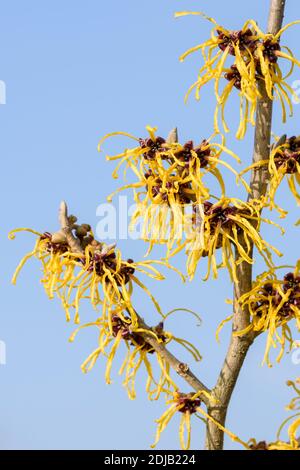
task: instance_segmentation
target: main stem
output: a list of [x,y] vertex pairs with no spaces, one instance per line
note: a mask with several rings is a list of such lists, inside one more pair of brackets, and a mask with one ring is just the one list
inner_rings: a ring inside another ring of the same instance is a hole
[[[250,320],[249,311],[241,308],[238,302],[239,297],[250,290],[252,285],[252,266],[248,263],[244,262],[237,266],[237,275],[238,281],[234,286],[233,320],[231,337],[227,354],[215,387],[212,391],[212,395],[218,401],[208,406],[208,411],[211,416],[224,426],[228,408],[240,371],[242,367],[248,351],[254,339],[254,337],[252,333],[239,337],[233,335],[234,332],[246,328],[249,324]],[[261,96],[257,105],[255,135],[254,144],[253,163],[269,159],[271,135],[273,101],[267,96],[264,84],[260,83],[260,90]],[[268,170],[262,167],[254,169],[251,176],[249,201],[265,196],[267,189],[269,175]],[[274,34],[280,30],[283,21],[285,4],[285,0],[271,0],[268,23],[268,32]],[[206,448],[209,450],[223,450],[224,434],[213,422],[208,421],[207,425],[206,442]]]

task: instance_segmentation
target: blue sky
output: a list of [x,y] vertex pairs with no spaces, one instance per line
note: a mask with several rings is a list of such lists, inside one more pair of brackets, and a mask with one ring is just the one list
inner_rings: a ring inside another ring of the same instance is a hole
[[[96,334],[92,331],[82,333],[73,345],[67,342],[74,325],[66,323],[59,302],[47,300],[39,281],[39,265],[34,261],[28,264],[20,277],[17,287],[11,285],[10,278],[20,258],[33,247],[32,235],[20,234],[13,243],[7,239],[8,231],[16,227],[32,227],[39,231],[54,231],[57,227],[57,212],[60,200],[64,198],[83,223],[97,224],[96,208],[118,184],[110,178],[113,167],[97,150],[98,140],[107,132],[121,130],[143,137],[145,124],[158,125],[161,136],[177,125],[181,139],[199,141],[211,134],[214,99],[211,87],[204,91],[200,103],[191,100],[184,106],[183,95],[196,76],[199,56],[194,56],[181,65],[177,59],[183,51],[208,37],[211,24],[198,17],[173,19],[175,10],[203,10],[227,27],[237,29],[248,18],[255,18],[263,29],[266,25],[268,0],[244,2],[154,0],[150,2],[134,0],[41,2],[30,0],[23,2],[13,0],[2,5],[0,34],[1,54],[1,78],[7,85],[6,105],[0,105],[2,214],[0,280],[1,298],[0,339],[6,343],[8,364],[0,366],[0,449],[148,449],[155,434],[155,420],[164,410],[164,402],[148,403],[144,394],[142,373],[136,401],[129,401],[114,367],[114,384],[104,384],[104,361],[100,360],[89,375],[82,375],[80,364],[96,345]],[[183,285],[174,274],[162,283],[147,282],[165,311],[178,307],[187,307],[199,312],[203,319],[202,327],[196,328],[193,318],[181,312],[168,323],[167,328],[194,342],[204,356],[203,362],[192,367],[209,386],[214,384],[228,344],[229,327],[222,332],[220,346],[215,341],[214,332],[218,324],[231,310],[223,301],[232,294],[232,287],[226,273],[221,273],[218,281],[201,282],[201,269],[193,282]],[[299,366],[292,363],[290,356],[285,356],[281,364],[270,369],[260,366],[266,338],[260,337],[250,352],[236,388],[228,414],[228,427],[246,440],[252,436],[262,439],[272,440],[285,414],[284,407],[290,399],[290,390],[284,385],[287,379],[299,376]],[[285,223],[287,234],[283,240],[273,228],[264,228],[264,235],[285,253],[284,263],[294,263],[300,231],[292,225],[299,218],[299,210],[283,184],[278,199],[291,212]],[[245,164],[250,163],[254,130],[250,129],[245,140],[237,143],[233,133],[227,137],[227,145],[239,154]],[[300,106],[295,106],[294,118],[284,126],[280,122],[280,109],[275,103],[274,134],[299,134],[296,124],[300,116]],[[177,449],[179,445],[177,433],[178,421],[176,417],[162,436],[158,449]],[[146,251],[142,241],[121,240],[117,243],[126,257],[141,259]],[[296,26],[285,33],[283,41],[300,57],[300,28]],[[142,296],[136,295],[137,306],[150,323],[158,320]],[[192,447],[196,449],[203,446],[204,429],[200,421],[194,425]],[[285,23],[298,18],[299,1],[287,0]],[[237,125],[237,104],[234,99],[227,112],[228,121]],[[106,144],[109,154],[122,149],[122,139]],[[234,188],[232,178],[225,176],[231,196],[242,194]],[[85,321],[95,317],[87,305],[81,313]],[[179,256],[175,263],[184,270],[184,258]],[[297,68],[289,83],[300,78]],[[258,261],[255,271],[260,272],[264,267]],[[226,440],[227,449],[237,447]],[[185,353],[177,351],[187,361]]]

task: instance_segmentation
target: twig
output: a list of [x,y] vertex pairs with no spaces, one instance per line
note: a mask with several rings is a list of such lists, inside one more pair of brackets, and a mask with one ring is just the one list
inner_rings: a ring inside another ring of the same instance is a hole
[[65,201],[62,201],[60,205],[59,212],[59,220],[62,232],[63,232],[66,238],[68,244],[72,251],[76,253],[84,253],[84,251],[80,244],[80,241],[73,235],[72,228],[72,222],[71,224],[70,219],[68,216],[68,212],[67,205]]
[[[208,413],[220,423],[224,425],[229,404],[238,377],[248,351],[254,339],[254,335],[250,333],[241,337],[234,336],[233,333],[246,328],[249,324],[250,319],[248,309],[242,310],[238,302],[239,297],[250,290],[252,285],[252,266],[245,261],[237,266],[237,273],[238,281],[234,287],[234,307],[232,333],[229,346],[223,366],[212,394],[218,401],[218,405],[212,405],[208,407]],[[272,115],[273,101],[267,96],[264,84],[260,83],[260,91],[262,98],[258,100],[256,120],[253,161],[255,163],[269,158],[270,150]],[[256,168],[252,171],[250,187],[251,193],[248,200],[259,199],[266,194],[269,177],[267,168],[261,167]],[[284,16],[285,0],[271,0],[268,24],[268,32],[275,34],[280,30]],[[206,449],[221,450],[223,447],[224,433],[210,421],[207,424]]]
[[[197,392],[201,390],[209,393],[210,391],[194,374],[189,368],[188,364],[184,363],[179,360],[165,347],[163,343],[158,342],[151,334],[143,333],[140,334],[147,343],[149,343],[160,357],[164,359],[177,374],[181,377]],[[138,314],[139,326],[146,329],[151,330],[149,327]],[[202,401],[208,406],[208,400],[203,394]]]
[[166,142],[171,144],[174,143],[178,142],[178,132],[177,128],[173,128],[168,135]]

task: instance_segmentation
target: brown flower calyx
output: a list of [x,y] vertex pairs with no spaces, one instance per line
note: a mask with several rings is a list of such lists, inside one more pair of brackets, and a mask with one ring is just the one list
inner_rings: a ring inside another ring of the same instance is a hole
[[281,48],[279,42],[275,40],[271,39],[267,39],[262,43],[263,49],[263,56],[268,59],[271,64],[275,64],[278,60],[278,55],[275,53],[281,50]]
[[262,450],[264,451],[269,450],[268,445],[266,442],[267,441],[259,441],[258,443],[250,445],[250,450],[256,451],[258,450]]
[[189,412],[187,413],[192,414],[196,413],[201,404],[201,400],[202,399],[198,398],[193,399],[194,393],[187,393],[189,394],[179,392],[175,395],[177,395],[176,399],[177,403],[181,408],[177,411],[184,413]]
[[230,68],[230,71],[229,71],[224,74],[224,78],[229,81],[233,81],[233,86],[239,90],[241,90],[241,82],[242,78],[240,73],[236,65],[232,65]]
[[139,138],[140,148],[145,149],[145,153],[143,155],[146,160],[151,160],[155,159],[157,151],[158,152],[162,152],[164,149],[163,145],[167,142],[164,138],[157,136],[154,141],[150,138],[145,138],[147,139]]
[[[154,353],[154,349],[150,344],[145,341],[141,335],[131,330],[131,321],[129,317],[124,317],[124,321],[117,315],[113,315],[112,320],[112,327],[113,335],[116,337],[121,330],[121,338],[129,342],[131,346],[139,347],[140,350],[152,354]],[[167,339],[164,333],[163,327],[163,323],[161,322],[156,326],[151,328],[151,331],[155,333],[158,339],[163,343],[165,343]]]
[[205,138],[199,146],[194,147],[193,141],[189,141],[184,144],[182,149],[174,153],[177,159],[185,163],[185,168],[189,170],[190,162],[197,158],[200,162],[201,168],[205,168],[209,163],[208,159],[211,155],[211,150],[209,146],[208,142]]
[[276,168],[284,168],[286,174],[291,174],[298,173],[298,168],[300,164],[300,137],[293,136],[286,139],[285,143],[281,146],[277,147],[279,151],[275,154],[274,159]]
[[218,45],[221,50],[224,51],[229,47],[229,54],[235,56],[235,45],[239,47],[240,51],[245,51],[247,50],[254,51],[257,44],[258,40],[253,34],[253,33],[249,28],[245,31],[239,30],[235,31],[231,31],[217,30],[218,38]]
[[109,271],[113,274],[117,273],[116,280],[116,284],[121,285],[123,281],[126,285],[129,282],[131,277],[135,272],[135,268],[131,265],[135,262],[130,258],[125,262],[121,260],[121,265],[119,268],[116,254],[113,248],[108,250],[106,246],[100,248],[95,250],[91,259],[88,267],[88,271],[91,272],[95,271],[97,275],[101,277],[104,276],[107,271]]
[[[277,313],[278,318],[284,320],[293,318],[295,314],[292,307],[300,308],[300,276],[296,276],[294,273],[290,272],[285,275],[283,279],[282,289],[285,294],[290,290],[290,294],[288,299],[281,307]],[[258,317],[261,317],[264,310],[269,308],[270,300],[274,307],[278,307],[282,300],[282,296],[277,288],[270,282],[266,282],[264,286],[263,285],[258,294],[264,297],[257,302],[254,308]]]

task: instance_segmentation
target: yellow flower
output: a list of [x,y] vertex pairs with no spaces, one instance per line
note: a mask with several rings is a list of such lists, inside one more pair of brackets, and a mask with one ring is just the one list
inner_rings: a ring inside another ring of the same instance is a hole
[[296,447],[287,442],[282,441],[278,440],[274,442],[268,443],[265,441],[258,441],[258,443],[255,439],[251,439],[248,444],[249,444],[250,449],[248,450],[257,451],[265,451],[280,450],[284,451],[285,450],[289,451],[292,450],[300,450],[299,445]]
[[131,297],[134,284],[140,287],[150,298],[159,314],[162,314],[160,306],[149,290],[135,274],[136,271],[146,275],[157,280],[164,280],[165,278],[154,265],[155,264],[167,266],[173,269],[169,264],[161,261],[155,261],[149,260],[141,262],[135,262],[131,259],[123,260],[121,254],[120,250],[116,249],[114,245],[107,245],[101,242],[94,241],[85,248],[85,253],[84,262],[78,266],[78,271],[63,293],[63,300],[69,308],[69,306],[75,307],[75,318],[79,324],[79,304],[82,299],[88,298],[95,309],[100,305],[102,306],[102,318],[111,321],[112,312],[117,309],[118,312],[129,311],[133,324],[137,325],[137,318],[135,310],[133,307]]
[[287,273],[282,279],[278,279],[274,270],[268,272],[258,276],[256,281],[253,283],[252,290],[240,297],[239,301],[243,308],[249,309],[251,320],[249,327],[234,334],[239,335],[243,335],[252,330],[258,333],[267,332],[267,340],[265,353],[263,361],[270,365],[269,354],[271,347],[275,347],[279,346],[280,350],[276,361],[279,362],[284,352],[287,341],[291,349],[293,343],[292,334],[288,324],[292,319],[296,320],[297,327],[300,332],[300,277],[297,269],[293,272]]
[[[195,211],[192,217],[188,216],[190,223],[190,233],[188,238],[176,249],[170,254],[173,256],[185,247],[188,256],[187,261],[187,270],[190,277],[194,276],[199,261],[203,258],[207,258],[207,272],[205,280],[209,278],[211,270],[215,279],[218,275],[218,269],[225,267],[228,269],[232,280],[237,281],[236,270],[236,266],[243,261],[252,264],[253,260],[252,255],[251,244],[252,242],[269,267],[273,266],[270,249],[280,256],[282,255],[278,250],[264,240],[259,233],[260,223],[263,222],[278,226],[271,221],[260,216],[261,209],[264,205],[263,201],[244,202],[237,199],[223,197],[215,203],[207,201],[203,204],[203,208],[199,205],[194,207]],[[216,256],[219,249],[222,254],[222,261],[218,265]],[[234,248],[239,256],[238,260],[235,260]]]
[[288,185],[299,206],[300,203],[300,196],[297,189],[297,185],[300,185],[300,137],[293,136],[289,138],[283,136],[283,140],[281,139],[273,147],[268,160],[263,160],[248,167],[239,174],[242,175],[253,168],[264,167],[268,168],[270,175],[269,187],[270,209],[277,208],[281,213],[283,217],[287,213],[281,209],[275,202],[275,196],[278,188],[285,176],[288,176]]
[[[141,262],[135,262],[131,259],[123,260],[120,251],[113,246],[95,240],[87,223],[76,229],[77,239],[81,244],[82,253],[75,253],[71,251],[63,234],[59,232],[52,235],[48,232],[41,234],[30,229],[18,229],[10,232],[9,237],[14,239],[14,233],[23,230],[36,234],[38,238],[33,251],[26,255],[17,268],[12,280],[15,284],[18,275],[25,262],[31,257],[35,257],[42,262],[43,274],[41,281],[49,297],[53,298],[55,293],[61,300],[66,314],[67,322],[71,317],[70,311],[72,307],[75,311],[74,319],[75,323],[80,323],[79,308],[81,300],[88,299],[94,308],[102,305],[102,316],[104,320],[110,321],[113,311],[122,312],[126,310],[130,314],[133,325],[137,324],[137,317],[131,301],[131,296],[134,284],[140,287],[149,296],[158,312],[162,315],[160,306],[146,286],[135,275],[136,271],[158,280],[163,280],[164,277],[153,264],[163,265],[180,273],[166,262],[148,260]],[[79,236],[82,231],[82,227],[86,228],[84,237]]]
[[[200,12],[180,12],[175,14],[176,17],[188,15],[200,15],[209,20],[214,26],[212,30],[210,39],[188,50],[179,58],[182,62],[189,54],[200,50],[203,56],[204,64],[200,69],[197,80],[187,92],[186,99],[194,89],[196,94],[196,99],[200,99],[200,89],[212,79],[215,83],[215,94],[217,102],[215,114],[215,131],[219,132],[219,116],[220,112],[224,131],[229,132],[224,116],[226,103],[234,87],[239,91],[240,101],[240,124],[236,135],[240,140],[246,133],[248,121],[254,126],[257,102],[261,95],[260,85],[264,86],[264,90],[270,99],[279,98],[281,105],[283,122],[286,122],[286,105],[289,109],[291,116],[293,111],[290,95],[295,96],[295,93],[286,80],[291,74],[295,64],[300,66],[300,62],[294,58],[290,49],[285,46],[280,46],[279,42],[282,34],[286,29],[300,21],[295,21],[282,28],[276,35],[263,33],[259,28],[254,20],[247,20],[241,29],[237,31],[228,30],[221,26],[213,19]],[[278,58],[284,58],[290,62],[291,68],[287,75],[284,77],[278,63]],[[219,83],[222,77],[229,82],[221,93],[219,89]],[[230,56],[234,57],[230,67],[225,64]]]
[[[171,333],[164,330],[162,322],[150,330],[139,327],[133,328],[131,319],[127,316],[121,316],[115,313],[112,317],[111,324],[101,318],[94,322],[88,323],[81,326],[72,334],[70,341],[73,341],[79,330],[92,326],[96,326],[99,330],[98,346],[88,357],[81,366],[84,373],[92,369],[100,355],[107,357],[107,362],[105,375],[106,383],[111,383],[110,377],[113,360],[121,343],[125,343],[127,353],[125,358],[119,371],[120,375],[124,374],[124,379],[123,383],[130,399],[135,399],[136,395],[135,386],[135,381],[137,373],[141,366],[144,366],[148,377],[147,378],[146,391],[150,400],[157,400],[162,392],[164,392],[175,385],[170,375],[170,367],[168,362],[155,352],[152,346],[144,340],[141,334],[144,333],[150,334],[159,342],[166,345],[172,341],[174,341],[186,348],[196,361],[201,361],[201,356],[198,350],[189,342],[180,338],[175,337]],[[156,379],[150,359],[151,356],[155,356],[160,370],[160,377]]]
[[[120,166],[125,163],[124,179],[129,168],[133,171],[138,181],[124,186],[117,190],[114,194],[124,189],[134,188],[134,199],[136,203],[136,208],[131,221],[131,227],[135,226],[140,219],[143,221],[141,239],[150,242],[149,252],[155,243],[167,244],[168,252],[184,237],[184,212],[196,202],[200,204],[211,196],[202,179],[208,174],[212,174],[217,179],[223,198],[225,194],[225,186],[218,166],[222,165],[229,169],[238,178],[237,172],[226,162],[220,159],[221,152],[226,152],[240,162],[237,156],[225,147],[223,138],[221,143],[212,142],[211,138],[203,141],[198,146],[194,146],[193,142],[189,141],[182,145],[177,142],[168,142],[163,138],[155,135],[156,128],[147,127],[150,136],[145,139],[137,139],[130,136],[139,142],[139,146],[126,150],[122,153],[114,156],[107,156],[107,160],[120,160],[112,176],[117,178]],[[121,132],[106,135],[99,143],[100,150],[103,142],[111,135],[129,135]],[[241,181],[249,192],[249,188],[243,179]],[[107,199],[111,200],[113,194]]]
[[[28,228],[22,228],[11,231],[9,234],[9,239],[15,239],[15,232],[26,231],[38,236],[33,250],[24,256],[16,269],[12,279],[12,283],[15,284],[18,276],[23,266],[30,258],[35,257],[42,263],[42,270],[43,274],[41,280],[45,290],[49,298],[52,299],[57,291],[68,284],[73,278],[76,265],[76,257],[71,253],[70,253],[68,245],[63,235],[57,233],[52,235],[48,232],[42,233],[37,232]],[[71,319],[67,310],[67,320]]]
[[179,436],[181,448],[186,451],[190,448],[191,436],[191,416],[194,415],[203,421],[210,420],[230,437],[234,441],[238,442],[248,449],[248,445],[232,433],[225,428],[201,408],[201,396],[205,395],[209,398],[212,398],[207,392],[201,391],[194,393],[182,393],[177,390],[172,393],[167,389],[166,395],[170,397],[167,401],[170,406],[156,422],[158,423],[155,441],[151,447],[154,448],[158,442],[162,433],[174,415],[179,412],[181,416],[179,428]]
[[274,442],[269,444],[268,445],[268,449],[266,450],[282,450],[282,451],[286,450],[290,451],[295,450],[300,450],[299,444],[293,445],[287,442],[286,442],[278,440]]

